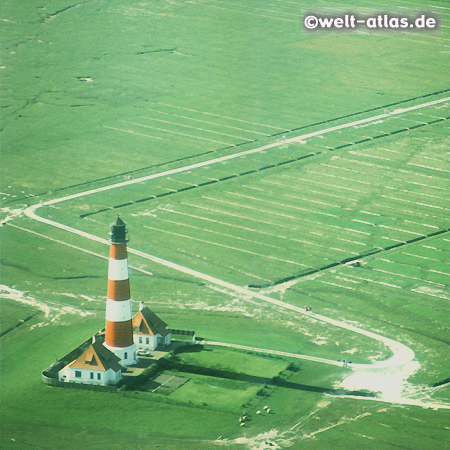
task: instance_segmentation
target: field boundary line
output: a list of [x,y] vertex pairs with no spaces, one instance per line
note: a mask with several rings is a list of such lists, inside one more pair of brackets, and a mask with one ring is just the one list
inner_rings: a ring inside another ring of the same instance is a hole
[[179,135],[184,137],[207,141],[230,146],[236,145],[235,144],[201,137],[179,132],[169,130],[152,126],[143,124],[140,124],[135,122],[131,122],[120,119],[118,120],[120,121],[129,124],[137,126],[156,130],[164,132],[171,134]]
[[63,197],[44,202],[42,204],[32,206],[25,211],[30,210],[31,207],[34,211],[41,207],[55,204],[77,198],[83,197],[101,192],[159,178],[166,176],[184,172],[194,169],[211,165],[234,159],[284,145],[302,141],[309,138],[352,127],[358,125],[405,113],[422,108],[445,102],[450,100],[450,96],[445,98],[410,107],[411,108],[398,109],[392,112],[382,114],[375,116],[309,133],[300,136],[269,144],[256,148],[209,160],[189,165],[134,179],[125,181]]
[[[120,176],[143,171],[151,168],[158,167],[185,160],[228,149],[239,146],[244,144],[238,144],[230,146],[207,151],[192,155],[187,156],[170,161],[140,168],[87,181],[71,185],[58,188],[51,191],[43,192],[36,194],[30,194],[24,197],[17,198],[4,202],[4,204],[15,203],[24,200],[66,190],[75,187],[87,185],[104,180],[116,178]],[[449,92],[450,88],[444,90],[438,91],[410,98],[396,102],[371,108],[369,109],[313,123],[290,129],[283,130],[283,132],[270,135],[262,133],[257,133],[269,137],[273,137],[285,133],[289,133],[333,122],[347,118],[365,114],[375,111],[406,103],[425,98],[430,97]],[[196,111],[191,109],[160,103],[155,103],[165,105],[175,108],[184,109],[190,111]],[[216,115],[214,116],[225,118],[225,116],[221,116],[206,112],[202,114]],[[154,111],[166,114],[171,114],[161,111],[150,109],[150,111]],[[215,124],[230,128],[236,128],[228,125]],[[234,119],[230,117],[231,120],[243,121],[240,119]],[[431,123],[423,122],[423,126]]]
[[[393,354],[390,358],[372,363],[352,366],[356,368],[373,369],[384,369],[406,365],[414,360],[415,356],[414,351],[404,344],[374,332],[363,329],[357,326],[309,311],[299,307],[270,297],[248,289],[163,259],[135,249],[129,248],[129,252],[158,264],[168,267],[174,270],[205,281],[214,285],[219,286],[248,298],[255,298],[271,305],[298,313],[327,324],[368,337],[382,343],[390,349]],[[358,125],[401,114],[445,102],[450,100],[450,96],[441,99],[387,113],[313,132],[280,142],[273,143],[262,147],[187,166],[116,184],[75,194],[34,205],[25,209],[24,214],[29,218],[103,244],[109,245],[107,240],[58,222],[37,215],[36,211],[41,207],[56,204],[69,200],[144,181],[209,165],[232,159],[289,143],[301,141],[305,139]]]
[[289,131],[282,128],[274,126],[262,124],[245,120],[231,117],[227,116],[224,116],[213,113],[197,110],[184,107],[177,106],[160,102],[158,102],[158,104],[169,107],[198,113],[212,116],[231,120],[250,124],[260,126],[267,128],[272,128],[285,131]]
[[[263,133],[232,126],[204,120],[193,118],[188,116],[184,116],[176,114],[173,114],[155,109],[150,109],[148,108],[144,111],[148,112],[147,111],[155,112],[159,114],[167,115],[172,117],[176,117],[185,119],[198,122],[205,123],[226,128],[234,129],[264,136],[269,137],[271,136],[268,134]],[[145,117],[147,116],[143,116],[141,117]]]
[[[224,288],[244,296],[252,298],[256,298],[272,305],[295,312],[325,323],[363,335],[383,343],[392,351],[393,355],[388,359],[370,364],[361,365],[361,367],[378,369],[399,366],[409,363],[414,360],[414,353],[410,348],[403,344],[394,340],[381,335],[341,321],[308,311],[307,313],[303,308],[277,300],[244,287],[239,286],[217,278],[180,265],[150,254],[132,248],[128,248],[128,252],[136,255],[156,263]],[[37,215],[35,212],[35,207],[29,207],[26,211],[26,215],[30,218],[54,227],[62,229],[69,232],[102,244],[109,245],[109,242],[105,239]],[[355,368],[359,366],[354,365]]]
[[[325,358],[313,357],[306,355],[260,348],[221,342],[204,340],[200,340],[195,343],[198,345],[207,345],[223,347],[265,354],[270,354],[306,360],[338,366],[352,368],[354,367],[363,368],[364,365],[354,364],[350,362],[345,363],[344,361],[334,360],[330,360]],[[391,403],[431,408],[446,409],[450,409],[450,405],[446,403],[443,403],[419,400],[407,398],[403,398],[393,401],[377,397],[354,395],[337,395],[340,397],[365,400],[371,400],[381,402]],[[330,393],[329,395],[334,395]]]
[[[318,314],[307,312],[302,308],[282,302],[227,282],[162,259],[128,247],[128,252],[145,258],[174,269],[219,285],[240,293],[248,294],[271,303],[314,318],[318,320],[327,322],[338,326],[375,339],[382,338],[383,342],[389,341],[397,344],[398,348],[404,347],[410,351],[414,359],[414,353],[407,347],[390,339],[374,333],[366,331],[352,325],[345,324]],[[97,257],[107,260],[107,257],[83,248],[42,234],[10,223],[8,223],[9,226],[64,245]],[[342,364],[337,361],[313,356],[297,354],[275,350],[264,350],[264,352],[279,355],[289,356],[338,366]],[[75,229],[70,227],[64,226],[65,230],[105,245],[109,245],[108,240]],[[220,343],[212,341],[203,341],[205,344],[225,346],[255,351],[263,351],[263,349],[236,344],[232,344]],[[384,361],[367,364],[354,364],[351,366],[355,368],[386,367],[392,367],[389,365],[385,367],[385,363],[393,359],[393,357]],[[129,266],[133,269],[151,276],[153,273],[137,267]],[[47,219],[44,219],[47,224],[51,225],[57,223]]]
[[207,345],[218,346],[243,350],[251,351],[266,354],[271,354],[279,356],[285,356],[300,359],[308,360],[321,363],[338,366],[342,366],[344,364],[342,362],[319,357],[315,357],[302,354],[273,350],[269,349],[265,349],[237,344],[226,343],[214,341],[200,340],[195,343],[198,345]]
[[[29,233],[56,243],[81,251],[90,255],[98,257],[107,261],[109,261],[109,257],[102,254],[99,254],[81,247],[77,246],[55,238],[53,238],[29,229],[21,227],[11,223],[7,223],[7,225],[12,227]],[[144,269],[131,265],[129,265],[129,268],[143,273],[152,277],[153,273]]]
[[190,125],[180,124],[182,123],[168,121],[147,116],[141,116],[141,118],[155,121],[159,122],[176,126],[179,126],[196,130],[201,131],[208,133],[215,134],[244,140],[250,142],[254,141],[251,139],[245,138],[241,136],[232,135],[220,132],[196,127]]
[[140,136],[147,137],[159,140],[164,140],[163,138],[150,135],[136,132],[132,130],[128,130],[117,128],[111,126],[103,125],[104,128],[115,130],[137,135]]

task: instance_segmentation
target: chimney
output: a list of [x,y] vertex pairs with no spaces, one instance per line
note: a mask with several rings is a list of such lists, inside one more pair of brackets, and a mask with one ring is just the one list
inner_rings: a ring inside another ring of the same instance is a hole
[[142,311],[143,310],[145,306],[144,302],[140,301],[142,302],[139,302],[139,311]]

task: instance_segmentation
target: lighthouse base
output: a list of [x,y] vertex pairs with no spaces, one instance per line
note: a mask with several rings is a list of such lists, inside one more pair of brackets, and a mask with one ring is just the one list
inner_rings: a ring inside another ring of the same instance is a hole
[[125,367],[136,364],[138,361],[136,354],[136,344],[132,344],[131,346],[125,347],[116,347],[110,346],[104,343],[103,345],[112,352],[118,357],[120,358],[119,364]]

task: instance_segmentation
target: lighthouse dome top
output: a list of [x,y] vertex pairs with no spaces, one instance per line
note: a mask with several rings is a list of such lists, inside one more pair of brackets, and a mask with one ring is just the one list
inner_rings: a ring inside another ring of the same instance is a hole
[[128,242],[127,235],[126,225],[124,221],[118,216],[117,217],[113,223],[111,224],[111,228],[109,233],[110,237],[110,242],[113,244],[119,244],[126,243]]

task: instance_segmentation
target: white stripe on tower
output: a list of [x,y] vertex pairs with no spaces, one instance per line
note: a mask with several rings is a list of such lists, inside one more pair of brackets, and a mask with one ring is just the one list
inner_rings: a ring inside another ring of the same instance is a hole
[[111,227],[110,237],[111,242],[108,275],[108,290],[106,310],[105,340],[104,345],[113,352],[121,359],[120,363],[124,366],[132,365],[137,362],[136,357],[136,346],[133,342],[132,319],[132,312],[128,274],[127,250],[126,227],[124,222],[118,217]]
[[130,317],[132,317],[131,308],[131,300],[120,301],[120,302],[111,299],[107,299],[106,314],[106,320],[112,322],[121,322],[130,320]]
[[127,259],[119,260],[110,257],[109,260],[108,279],[112,281],[127,280],[129,277],[128,270],[128,266]]

